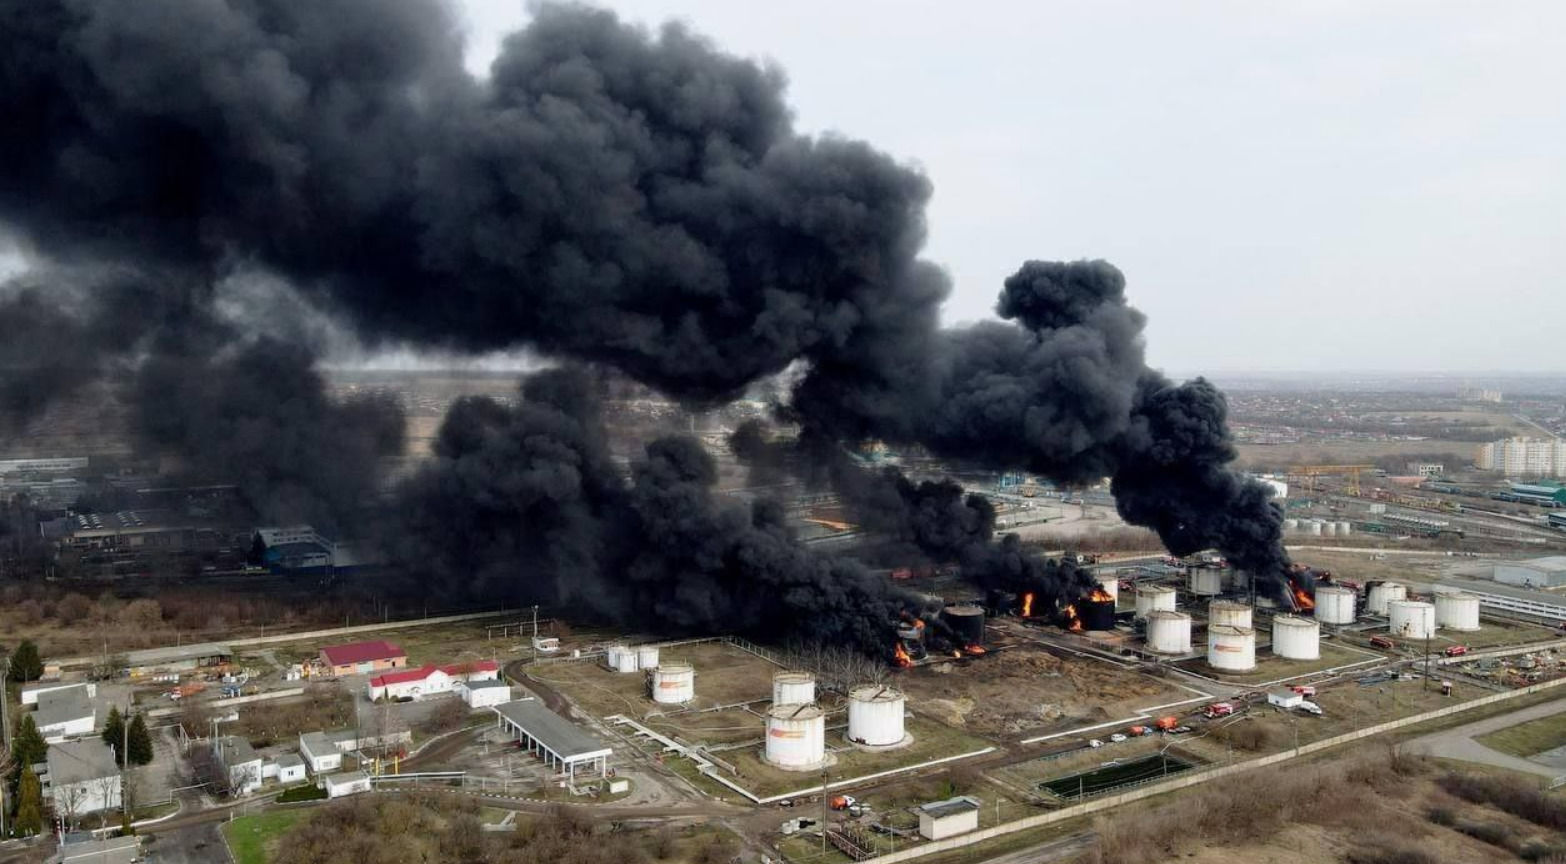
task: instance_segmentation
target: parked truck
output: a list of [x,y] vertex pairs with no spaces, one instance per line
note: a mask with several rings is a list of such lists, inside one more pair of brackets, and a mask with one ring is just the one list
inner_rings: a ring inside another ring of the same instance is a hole
[[1204,713],[1209,719],[1223,717],[1232,715],[1236,709],[1231,703],[1225,702],[1220,702],[1207,706]]

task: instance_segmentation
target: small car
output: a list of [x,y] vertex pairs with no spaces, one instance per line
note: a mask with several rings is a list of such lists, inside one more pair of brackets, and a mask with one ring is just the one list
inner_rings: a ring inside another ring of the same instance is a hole
[[1119,743],[1127,740],[1128,736],[1122,733],[1115,733],[1110,736],[1110,741],[1114,743]]

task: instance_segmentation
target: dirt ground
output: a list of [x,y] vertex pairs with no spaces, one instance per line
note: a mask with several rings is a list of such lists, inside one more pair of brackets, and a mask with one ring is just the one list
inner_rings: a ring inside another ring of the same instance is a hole
[[1100,722],[1136,714],[1138,708],[1178,701],[1194,695],[1157,679],[1117,668],[1106,663],[1084,660],[1063,660],[1031,645],[998,651],[961,669],[949,663],[903,671],[896,682],[921,709],[949,724],[985,736],[1004,738],[1025,735],[1070,721]]
[[657,705],[646,694],[645,676],[641,673],[621,673],[610,671],[593,660],[552,662],[531,667],[529,676],[560,692],[589,713],[596,717],[618,714],[641,718],[651,715],[666,715],[770,699],[772,676],[779,668],[757,656],[721,642],[714,641],[663,648],[660,653],[660,662],[689,662],[695,667],[695,700],[683,708]]

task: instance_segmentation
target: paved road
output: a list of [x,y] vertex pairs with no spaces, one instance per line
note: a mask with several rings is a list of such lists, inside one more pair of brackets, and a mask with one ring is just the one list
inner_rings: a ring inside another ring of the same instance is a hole
[[1089,851],[1098,839],[1094,832],[1082,832],[987,859],[982,860],[981,864],[1041,864],[1052,861],[1075,858]]
[[1530,760],[1503,753],[1482,745],[1474,739],[1485,734],[1536,719],[1566,712],[1566,699],[1559,699],[1417,738],[1401,745],[1405,752],[1425,754],[1479,763],[1552,778],[1560,775],[1558,770]]

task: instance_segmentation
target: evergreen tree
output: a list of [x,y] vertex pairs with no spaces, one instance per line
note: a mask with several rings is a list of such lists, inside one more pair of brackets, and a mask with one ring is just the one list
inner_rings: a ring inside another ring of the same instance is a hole
[[153,761],[154,755],[153,743],[148,729],[142,714],[138,713],[132,717],[128,732],[128,756],[130,765],[146,765]]
[[43,674],[43,664],[37,647],[31,640],[24,640],[18,646],[11,658],[11,666],[9,678],[22,683],[38,680]]
[[120,713],[117,706],[111,706],[102,734],[103,740],[113,748],[117,764],[124,767],[125,757],[123,750],[124,737],[127,732],[123,717]]
[[24,836],[40,834],[43,828],[42,797],[40,781],[29,765],[23,765],[18,786],[18,800],[14,826],[15,831]]
[[12,743],[12,753],[18,767],[28,767],[45,760],[48,746],[38,729],[31,713],[22,716]]

